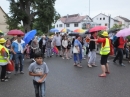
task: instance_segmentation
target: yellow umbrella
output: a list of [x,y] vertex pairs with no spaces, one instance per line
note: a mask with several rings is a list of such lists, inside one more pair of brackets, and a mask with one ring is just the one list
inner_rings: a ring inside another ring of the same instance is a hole
[[65,28],[60,31],[61,32],[65,32],[63,33],[70,32],[70,30]]
[[84,33],[86,31],[82,29],[75,29],[74,32],[79,33]]

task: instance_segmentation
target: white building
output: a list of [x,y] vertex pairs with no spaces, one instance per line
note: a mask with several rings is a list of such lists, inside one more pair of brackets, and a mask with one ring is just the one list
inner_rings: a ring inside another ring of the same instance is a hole
[[[98,25],[105,26],[109,29],[109,25],[110,23],[110,28],[112,28],[114,24],[119,24],[119,21],[108,16],[104,14],[101,13],[99,14],[93,18],[92,17],[93,22],[97,23]],[[110,18],[110,19],[109,20],[109,18]]]
[[121,22],[119,23],[123,25],[122,28],[130,28],[130,20],[126,18],[121,16],[118,16],[114,18],[119,21]]
[[78,14],[73,14],[75,15],[70,15],[64,16],[57,20],[57,22],[55,24],[55,28],[59,30],[60,31],[65,28],[70,30],[73,31],[76,29],[82,28],[80,29],[86,29],[86,24],[92,22],[92,20],[89,16],[85,15],[86,16],[81,16]]
[[9,26],[6,22],[6,18],[4,18],[8,16],[0,6],[0,30],[3,32],[7,33],[9,31],[8,28]]

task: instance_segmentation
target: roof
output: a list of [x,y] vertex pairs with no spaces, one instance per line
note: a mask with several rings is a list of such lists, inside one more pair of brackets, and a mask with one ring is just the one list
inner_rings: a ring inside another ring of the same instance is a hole
[[127,22],[130,22],[130,20],[124,17],[120,16],[118,17],[120,18]]
[[[107,17],[110,17],[102,13],[101,13],[99,14],[92,18],[92,19],[96,17],[101,14]],[[116,22],[121,22],[113,18],[110,19],[112,19]]]
[[1,11],[8,17],[7,13],[4,13],[6,12],[2,9],[1,5],[0,7]]
[[69,15],[61,17],[60,19],[63,23],[67,24],[65,23],[78,23],[85,19],[87,17],[89,17],[91,19],[89,16],[85,15],[86,16],[81,16],[78,14],[72,14],[74,15]]

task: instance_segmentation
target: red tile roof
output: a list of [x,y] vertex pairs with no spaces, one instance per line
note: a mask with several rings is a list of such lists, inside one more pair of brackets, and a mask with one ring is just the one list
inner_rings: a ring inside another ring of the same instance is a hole
[[64,23],[78,23],[85,19],[87,16],[88,15],[82,16],[81,16],[78,14],[73,14],[75,15],[70,15],[61,17],[60,20]]

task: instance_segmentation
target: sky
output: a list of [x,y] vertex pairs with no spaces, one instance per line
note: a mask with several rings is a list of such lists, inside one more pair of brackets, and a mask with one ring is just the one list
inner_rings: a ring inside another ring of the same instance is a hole
[[[89,15],[89,1],[90,1],[90,17],[92,18],[99,14],[100,13],[106,14],[107,15],[111,15],[113,18],[117,16],[122,16],[127,18],[130,19],[130,10],[129,12],[130,6],[130,0],[61,0],[56,0],[55,5],[55,9],[56,7],[57,12],[61,14],[61,16],[64,16],[68,14],[68,15],[75,14],[85,15]],[[6,0],[0,0],[1,1],[0,5],[7,14],[9,13],[9,2]]]

